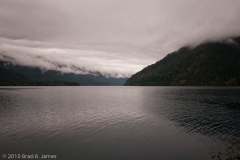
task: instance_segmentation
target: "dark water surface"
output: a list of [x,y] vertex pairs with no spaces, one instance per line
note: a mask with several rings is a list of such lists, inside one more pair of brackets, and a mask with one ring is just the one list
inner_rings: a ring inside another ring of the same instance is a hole
[[56,155],[57,159],[70,160],[74,159],[79,160],[83,159],[92,160],[135,160],[160,160],[158,159],[167,160],[198,160],[211,159],[210,151],[220,151],[225,149],[229,144],[229,139],[233,137],[240,138],[240,88],[224,87],[0,87],[0,154],[35,154]]

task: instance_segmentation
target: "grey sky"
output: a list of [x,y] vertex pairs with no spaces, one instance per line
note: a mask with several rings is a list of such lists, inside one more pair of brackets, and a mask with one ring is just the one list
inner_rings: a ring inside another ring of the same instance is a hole
[[240,0],[183,0],[179,1],[175,0],[66,0],[0,0],[0,59],[11,61],[17,64],[40,67],[46,70],[53,69],[65,72],[88,73],[88,72],[77,71],[73,66],[86,69],[92,71],[99,71],[110,74],[118,73],[118,76],[126,75],[130,75],[159,60],[169,53],[185,45],[196,45],[207,40],[216,41],[228,37],[240,35]]

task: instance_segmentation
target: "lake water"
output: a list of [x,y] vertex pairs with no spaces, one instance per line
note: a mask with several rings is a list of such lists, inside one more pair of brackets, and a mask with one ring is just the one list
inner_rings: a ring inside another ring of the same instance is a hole
[[0,87],[0,154],[14,154],[27,155],[38,154],[40,158],[42,154],[47,155],[55,155],[57,159],[70,160],[79,160],[83,159],[92,160],[161,160],[196,160],[211,159],[210,151],[218,152],[224,150],[229,144],[229,140],[233,137],[240,138],[240,88],[236,87],[127,87],[121,86],[117,87],[77,87]]

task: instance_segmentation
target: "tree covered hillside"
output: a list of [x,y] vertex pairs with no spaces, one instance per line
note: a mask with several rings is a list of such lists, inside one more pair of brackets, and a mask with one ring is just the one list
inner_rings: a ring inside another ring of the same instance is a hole
[[206,43],[198,46],[192,49],[188,47],[184,47],[174,52],[169,54],[164,58],[156,63],[145,68],[141,71],[135,74],[130,78],[126,81],[125,85],[150,86],[159,86],[182,85],[201,86],[205,85],[214,86],[233,86],[240,85],[240,37],[233,39],[235,41],[231,43]]

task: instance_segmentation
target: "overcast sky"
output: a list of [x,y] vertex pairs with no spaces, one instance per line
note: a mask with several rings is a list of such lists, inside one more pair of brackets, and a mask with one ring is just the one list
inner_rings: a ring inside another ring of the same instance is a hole
[[0,0],[0,59],[23,65],[36,66],[46,70],[53,69],[65,72],[88,73],[88,71],[77,71],[76,67],[84,68],[90,71],[98,71],[111,74],[116,72],[119,76],[124,75],[130,75],[159,60],[169,53],[174,51],[185,45],[197,45],[207,40],[215,41],[224,38],[240,35],[240,0],[131,0],[14,0]]

